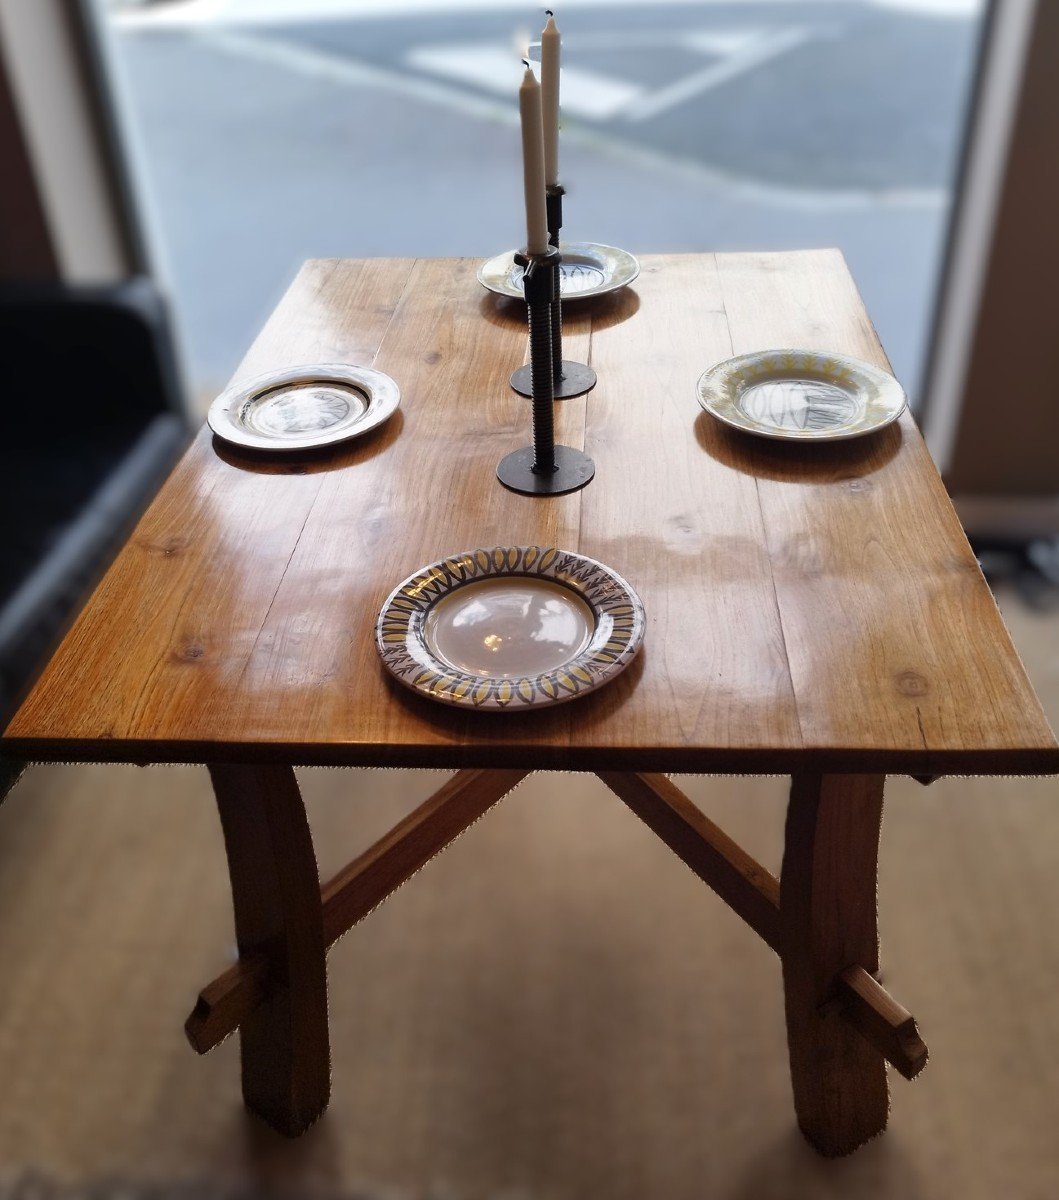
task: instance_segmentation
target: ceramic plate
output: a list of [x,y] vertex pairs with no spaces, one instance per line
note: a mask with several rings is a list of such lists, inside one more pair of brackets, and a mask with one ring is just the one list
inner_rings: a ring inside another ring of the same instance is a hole
[[[631,283],[639,274],[639,263],[632,254],[614,247],[590,243],[561,243],[561,295],[566,300],[585,299],[612,291]],[[508,251],[486,262],[478,271],[478,280],[486,288],[498,294],[521,299],[525,297],[522,284],[523,268],[514,262],[515,251]]]
[[293,368],[260,377],[226,390],[212,402],[207,419],[211,428],[221,439],[248,448],[273,451],[299,451],[332,445],[362,434],[386,421],[399,406],[400,390],[390,377],[373,369],[336,364]]
[[396,588],[384,604],[376,623],[376,642],[384,664],[400,682],[427,697],[452,705],[483,710],[515,710],[566,702],[596,689],[621,672],[635,656],[644,637],[644,608],[633,589],[611,569],[585,556],[556,549],[532,546],[478,549],[447,558],[420,570]]
[[768,438],[799,441],[833,441],[863,436],[895,421],[906,405],[905,392],[894,377],[873,365],[840,355],[798,350],[775,350],[734,357],[705,372],[697,383],[701,407],[730,426]]

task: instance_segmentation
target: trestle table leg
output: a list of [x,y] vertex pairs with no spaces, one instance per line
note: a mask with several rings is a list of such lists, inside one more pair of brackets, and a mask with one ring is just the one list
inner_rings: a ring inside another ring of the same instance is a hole
[[209,768],[221,818],[231,882],[237,941],[241,957],[265,954],[272,985],[267,1000],[240,1025],[243,1096],[248,1108],[284,1135],[295,1136],[308,1128],[326,1108],[331,1088],[326,983],[326,962],[319,877],[309,826],[292,767],[281,766],[214,765]]
[[805,1138],[825,1156],[845,1155],[885,1129],[889,1110],[886,1071],[883,1054],[837,1013],[834,1003],[837,978],[846,968],[858,965],[871,975],[878,971],[877,863],[884,779],[881,775],[803,775],[793,777],[786,825],[785,848],[780,887],[780,940],[791,1074],[797,1120]]

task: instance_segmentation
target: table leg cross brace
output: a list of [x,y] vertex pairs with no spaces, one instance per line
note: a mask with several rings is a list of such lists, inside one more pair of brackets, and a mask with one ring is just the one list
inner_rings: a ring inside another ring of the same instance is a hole
[[[783,956],[783,930],[780,881],[702,813],[665,775],[605,772],[598,777],[675,852],[678,857],[707,884],[777,953]],[[851,963],[835,976],[832,986],[820,1009],[849,1023],[906,1079],[913,1079],[926,1064],[928,1050],[919,1035],[914,1016],[902,1007],[862,965]]]
[[[463,770],[452,777],[439,790],[367,850],[351,862],[321,889],[324,943],[328,948],[512,789],[530,772],[519,770]],[[266,1002],[274,985],[268,952],[246,954],[202,990],[184,1027],[191,1046],[200,1054],[206,1053],[235,1031],[249,1015]]]
[[[775,877],[704,815],[665,775],[604,771],[599,777],[778,954],[783,965],[792,1078],[799,1122],[808,1139],[825,1154],[846,1154],[885,1126],[888,1104],[883,1059],[910,1080],[922,1069],[928,1056],[913,1019],[877,982],[876,863],[883,780],[876,776],[797,776],[793,779],[782,881]],[[291,768],[210,767],[218,797],[232,877],[240,960],[202,990],[185,1027],[191,1046],[203,1054],[239,1028],[243,1039],[244,1094],[248,1104],[284,1133],[298,1134],[323,1110],[329,1089],[324,956],[329,947],[529,774],[522,770],[467,770],[459,772],[425,802],[320,889],[303,807]]]

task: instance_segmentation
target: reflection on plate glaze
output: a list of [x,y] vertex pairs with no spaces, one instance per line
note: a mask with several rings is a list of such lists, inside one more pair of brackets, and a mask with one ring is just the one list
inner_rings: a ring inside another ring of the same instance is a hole
[[847,426],[857,414],[860,407],[855,396],[833,384],[817,380],[795,378],[767,381],[749,386],[740,396],[740,405],[751,420],[781,429],[798,430],[831,430]]
[[[563,259],[560,265],[561,293],[566,300],[585,299],[607,293],[630,284],[637,278],[640,268],[636,257],[621,249],[597,243],[561,242],[559,249]],[[478,280],[486,288],[498,294],[520,299],[524,298],[523,268],[515,263],[515,251],[508,251],[483,263],[477,273]]]
[[[560,265],[560,287],[562,295],[577,294],[602,287],[606,281],[606,275],[602,268],[589,262],[564,259]],[[510,278],[512,287],[521,291],[524,269],[517,263],[512,270]]]
[[353,391],[345,391],[333,386],[313,385],[271,392],[248,401],[240,415],[245,426],[260,432],[277,436],[294,436],[328,429],[347,419],[353,408],[352,399],[358,400],[356,416],[365,410],[366,399]]
[[424,624],[424,636],[430,649],[454,669],[483,677],[510,678],[553,671],[573,660],[587,646],[596,624],[592,609],[570,589],[546,579],[510,575],[472,583],[454,590],[431,608]]
[[751,353],[730,359],[704,372],[697,383],[700,405],[717,419],[733,427],[765,437],[799,441],[834,441],[860,436],[886,426],[898,418],[906,404],[905,392],[893,376],[869,363],[841,355],[802,350],[784,349]]
[[[479,549],[444,559],[416,573],[398,587],[385,602],[376,624],[376,644],[385,665],[400,682],[428,697],[449,704],[482,709],[512,709],[564,702],[593,690],[623,670],[639,650],[646,624],[640,599],[620,576],[595,560],[553,548],[532,546]],[[518,614],[517,592],[529,588],[544,598],[544,607],[518,635],[515,655],[497,671],[489,661],[490,638],[500,654],[511,627],[493,623],[479,635],[479,645],[473,649],[476,601],[485,601],[488,593],[471,591],[481,581],[506,584],[514,600],[512,612]],[[576,651],[578,612],[589,637]],[[463,627],[446,618],[445,600],[452,606],[451,615],[467,618]],[[465,645],[457,636],[455,647],[448,635],[471,630]],[[542,665],[550,657],[553,662],[558,651],[560,661],[553,666]],[[463,588],[469,590],[465,602],[459,598]],[[566,650],[556,644],[567,639]]]
[[394,380],[378,370],[344,364],[322,364],[290,367],[232,385],[213,400],[206,419],[216,436],[234,445],[260,450],[288,453],[332,445],[367,433],[390,418],[400,405],[400,391]]

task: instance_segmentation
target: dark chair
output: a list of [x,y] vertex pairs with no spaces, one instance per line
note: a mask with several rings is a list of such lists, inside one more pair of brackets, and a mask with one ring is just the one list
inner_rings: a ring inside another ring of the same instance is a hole
[[165,306],[149,280],[137,279],[116,287],[71,289],[57,286],[4,285],[0,292],[0,594],[0,720],[6,721],[74,614],[188,441]]

